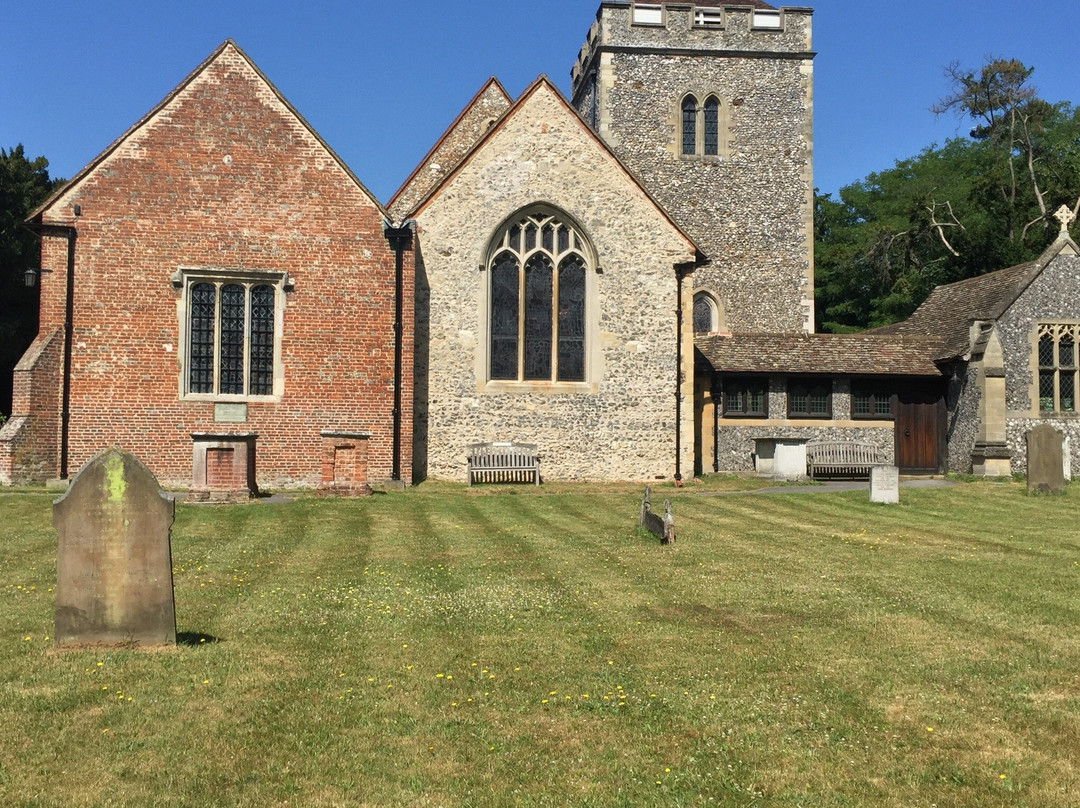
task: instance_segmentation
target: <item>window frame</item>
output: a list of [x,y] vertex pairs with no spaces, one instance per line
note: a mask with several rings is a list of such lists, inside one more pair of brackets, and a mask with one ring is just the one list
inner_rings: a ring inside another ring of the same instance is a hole
[[[831,419],[833,411],[833,384],[831,378],[801,377],[795,376],[786,379],[787,418],[814,419]],[[824,392],[825,406],[824,411],[814,411],[810,405],[815,396],[819,396]],[[805,406],[801,409],[796,407],[801,398]],[[804,392],[798,392],[801,388]]]
[[[554,207],[541,203],[522,209],[502,222],[489,241],[484,261],[479,266],[484,275],[481,316],[482,350],[477,352],[477,383],[479,392],[593,393],[597,391],[595,344],[599,268],[591,241],[575,218]],[[543,256],[551,270],[550,305],[550,374],[543,378],[529,378],[525,365],[529,336],[524,329],[527,312],[525,293],[526,268],[538,256]],[[509,254],[517,261],[518,306],[515,313],[518,324],[515,340],[517,371],[514,378],[498,378],[494,365],[496,339],[509,339],[509,335],[496,334],[494,312],[496,271],[499,259]],[[579,266],[581,285],[574,290],[582,297],[561,298],[565,281],[560,276],[563,270],[575,272]],[[560,378],[566,366],[563,350],[573,350],[572,363],[581,362],[577,378]],[[528,243],[524,229],[530,223],[536,227],[535,242]],[[553,227],[550,247],[545,245],[544,230]],[[577,311],[560,311],[561,302],[569,305]],[[515,244],[511,238],[513,228],[520,228]],[[567,323],[577,332],[567,336],[565,329]],[[569,343],[581,343],[579,348]]]
[[[719,333],[720,329],[720,310],[718,302],[711,292],[704,290],[698,290],[693,293],[692,301],[691,316],[693,332],[696,335],[707,335]],[[700,301],[704,302],[709,311],[710,325],[708,330],[704,331],[698,330],[696,321],[697,307]]]
[[[679,96],[676,112],[677,128],[676,152],[681,159],[698,159],[712,161],[721,160],[728,150],[729,142],[725,134],[730,124],[727,106],[716,92],[699,93],[695,90],[687,90]],[[688,117],[690,102],[693,102],[693,118]],[[686,150],[692,136],[693,151]],[[714,123],[715,132],[710,132],[710,123]],[[709,120],[714,114],[715,122]]]
[[[1035,336],[1033,348],[1034,370],[1034,411],[1039,417],[1059,416],[1076,417],[1080,412],[1077,406],[1077,399],[1080,388],[1080,323],[1056,322],[1040,322],[1035,329]],[[1072,385],[1071,408],[1065,408],[1062,381],[1067,373]],[[1044,408],[1043,382],[1044,378],[1049,379],[1052,386],[1052,409]],[[1063,363],[1061,355],[1061,346],[1066,338],[1071,342],[1070,364]],[[1044,339],[1048,340],[1051,347],[1052,359],[1050,363],[1043,363],[1042,348]]]
[[[286,271],[246,270],[226,268],[181,268],[172,276],[172,285],[180,292],[177,304],[180,338],[178,347],[179,381],[179,399],[185,401],[230,402],[280,402],[284,388],[281,344],[286,295],[293,288]],[[242,393],[222,393],[221,347],[222,331],[222,288],[235,285],[243,289]],[[211,284],[214,288],[214,311],[211,331],[212,341],[212,392],[193,391],[192,330],[192,297],[194,289],[201,284]],[[252,384],[251,355],[253,341],[252,294],[257,287],[270,287],[273,291],[272,355],[270,392],[255,394],[249,392]]]
[[[872,381],[852,380],[850,393],[851,399],[850,412],[853,420],[894,420],[893,401],[893,394],[885,392],[884,386]],[[869,413],[857,413],[856,408],[856,398],[865,394],[870,409]],[[883,403],[889,408],[887,413],[878,411],[878,403]]]
[[[722,379],[722,412],[724,417],[735,418],[768,418],[769,380],[767,376],[727,376]],[[761,405],[760,409],[752,409],[750,405],[752,391],[760,394]],[[737,409],[732,406],[733,400],[746,402]]]

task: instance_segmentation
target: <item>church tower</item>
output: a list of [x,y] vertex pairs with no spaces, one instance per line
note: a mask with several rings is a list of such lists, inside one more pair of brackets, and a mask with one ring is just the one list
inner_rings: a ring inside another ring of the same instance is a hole
[[814,330],[811,9],[791,7],[776,9],[759,0],[699,0],[695,3],[603,2],[572,71],[573,105],[706,253],[712,262],[693,273],[695,332],[788,333]]

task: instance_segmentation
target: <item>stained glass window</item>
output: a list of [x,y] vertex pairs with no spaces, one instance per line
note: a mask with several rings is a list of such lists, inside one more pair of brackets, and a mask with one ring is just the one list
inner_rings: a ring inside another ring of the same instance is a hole
[[511,252],[505,252],[497,256],[492,268],[491,325],[491,379],[516,380],[518,376],[519,288],[519,267],[517,258]]
[[214,338],[216,314],[216,291],[214,285],[207,283],[199,283],[191,287],[189,310],[189,353],[188,360],[190,393],[212,393],[214,386]]
[[584,356],[585,324],[585,280],[586,276],[584,263],[580,256],[572,256],[565,259],[560,266],[558,283],[559,291],[558,332],[558,380],[563,381],[585,381]]
[[587,260],[579,251],[582,241],[572,225],[551,214],[537,212],[518,218],[505,229],[494,250],[495,256],[490,263],[490,343],[489,378],[493,380],[568,382],[584,381],[586,376],[585,352]]
[[1078,381],[1077,343],[1080,336],[1080,324],[1044,324],[1039,327],[1038,351],[1038,391],[1040,412],[1076,412]]
[[704,112],[704,155],[718,155],[719,131],[719,102],[715,96],[711,96],[705,101]]
[[682,105],[682,154],[691,155],[696,153],[697,109],[697,102],[695,97],[691,95],[684,98]]
[[186,391],[191,394],[264,396],[273,394],[276,341],[276,325],[277,291],[274,285],[199,280],[188,288],[188,341],[186,363]]
[[254,395],[270,395],[273,390],[275,292],[273,286],[261,285],[252,289],[251,298],[249,377],[249,394]]
[[552,350],[552,269],[550,261],[546,256],[537,254],[530,258],[525,269],[524,376],[526,380],[551,380]]
[[219,357],[219,392],[223,394],[243,394],[244,380],[243,366],[244,342],[245,298],[243,286],[235,284],[224,285],[221,291],[221,327]]
[[717,321],[715,305],[707,294],[698,292],[694,297],[693,304],[693,328],[695,333],[707,334],[717,330]]

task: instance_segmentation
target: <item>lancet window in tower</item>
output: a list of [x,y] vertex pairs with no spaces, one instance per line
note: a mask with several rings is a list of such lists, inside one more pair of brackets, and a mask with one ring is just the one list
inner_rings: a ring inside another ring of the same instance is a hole
[[710,96],[706,101],[704,107],[704,155],[718,155],[719,133],[719,100],[714,96]]
[[681,122],[680,153],[684,156],[719,156],[722,148],[723,123],[722,118],[723,106],[717,95],[708,95],[700,107],[695,95],[690,94],[683,97],[680,106]]
[[687,95],[682,102],[682,154],[691,155],[697,153],[697,99],[692,95]]

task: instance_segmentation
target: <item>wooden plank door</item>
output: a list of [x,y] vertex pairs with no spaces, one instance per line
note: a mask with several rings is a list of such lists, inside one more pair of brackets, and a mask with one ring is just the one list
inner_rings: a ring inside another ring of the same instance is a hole
[[934,474],[943,471],[944,400],[938,385],[906,385],[896,396],[895,430],[895,451],[896,463],[902,473],[913,474]]

